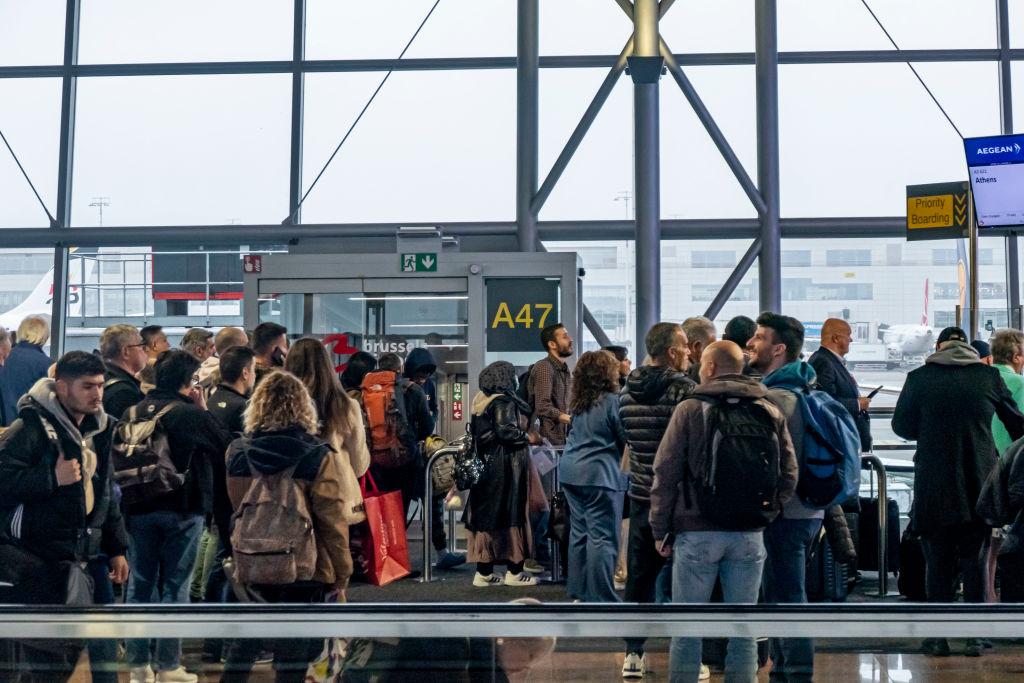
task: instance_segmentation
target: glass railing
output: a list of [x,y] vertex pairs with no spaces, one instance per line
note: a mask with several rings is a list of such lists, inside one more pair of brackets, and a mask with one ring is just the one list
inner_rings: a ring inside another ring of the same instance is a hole
[[[532,604],[408,604],[378,605],[337,604],[194,607],[149,606],[68,610],[0,608],[0,666],[6,673],[19,668],[36,676],[30,680],[62,680],[64,671],[77,669],[75,680],[87,681],[89,667],[125,675],[131,666],[114,641],[147,638],[183,639],[180,663],[204,680],[273,680],[272,665],[282,680],[290,673],[296,681],[385,681],[413,675],[405,680],[535,681],[620,680],[627,639],[645,640],[646,666],[653,680],[697,680],[682,673],[689,663],[701,660],[711,668],[712,680],[721,680],[727,638],[738,638],[736,651],[749,653],[740,666],[753,679],[754,668],[764,677],[774,668],[772,638],[813,638],[813,672],[816,681],[1017,681],[1024,664],[1024,605],[791,606]],[[686,657],[688,642],[671,643],[670,638],[702,638],[699,660]],[[110,661],[87,659],[103,645],[112,646]],[[138,653],[148,649],[130,645],[139,665]]]

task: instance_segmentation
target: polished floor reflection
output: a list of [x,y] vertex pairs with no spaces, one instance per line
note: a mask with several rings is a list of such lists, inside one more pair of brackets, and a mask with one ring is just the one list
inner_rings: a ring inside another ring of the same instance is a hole
[[[1024,681],[1024,641],[998,641],[980,657],[960,656],[964,640],[950,639],[953,656],[943,658],[927,657],[916,652],[917,641],[874,641],[821,639],[815,661],[815,681],[845,683],[973,683],[977,681],[998,683]],[[553,653],[536,662],[527,676],[512,680],[559,683],[567,681],[591,682],[619,681],[623,656],[616,641],[602,639],[584,641],[562,639]],[[651,641],[648,656],[649,673],[644,680],[651,682],[669,681],[667,640]],[[209,683],[219,680],[221,665],[201,664],[193,656],[197,643],[186,641],[186,665],[193,671],[203,670],[199,681]],[[254,683],[270,683],[274,676],[269,664],[259,664],[250,679]],[[71,679],[73,683],[89,683],[88,663],[84,658],[76,675]],[[759,672],[758,683],[767,683],[770,665]],[[713,670],[711,681],[723,681],[722,672]],[[128,672],[122,672],[121,683],[128,683]],[[415,680],[442,680],[435,677],[421,676]]]

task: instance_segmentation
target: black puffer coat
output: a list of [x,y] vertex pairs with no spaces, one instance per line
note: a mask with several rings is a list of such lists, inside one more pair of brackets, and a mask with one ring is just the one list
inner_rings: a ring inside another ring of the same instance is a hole
[[659,445],[676,406],[693,393],[697,385],[681,372],[666,366],[643,366],[631,372],[621,395],[619,415],[626,433],[630,454],[630,475],[629,494],[632,499],[645,503],[649,502],[653,476],[653,463]]

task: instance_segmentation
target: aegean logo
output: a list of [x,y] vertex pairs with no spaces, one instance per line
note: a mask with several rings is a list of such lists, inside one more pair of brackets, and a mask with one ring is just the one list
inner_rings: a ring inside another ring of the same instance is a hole
[[1009,153],[1020,154],[1021,150],[1021,146],[1015,143],[1012,147],[1008,146],[983,147],[977,149],[977,154],[981,155],[1005,153]]

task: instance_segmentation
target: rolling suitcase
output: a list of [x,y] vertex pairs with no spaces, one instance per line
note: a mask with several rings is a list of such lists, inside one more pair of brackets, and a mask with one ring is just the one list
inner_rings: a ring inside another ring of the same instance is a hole
[[926,602],[926,587],[925,559],[921,543],[920,535],[908,528],[903,534],[899,548],[901,562],[898,579],[898,589],[900,594],[915,602]]
[[819,534],[818,540],[808,557],[805,582],[807,597],[810,602],[841,602],[846,600],[848,593],[849,565],[836,559],[829,541],[823,529]]
[[[878,571],[878,498],[860,498],[861,508],[858,529],[858,566],[859,570]],[[898,573],[900,568],[900,520],[898,503],[890,497],[887,501],[887,550],[888,572]]]

